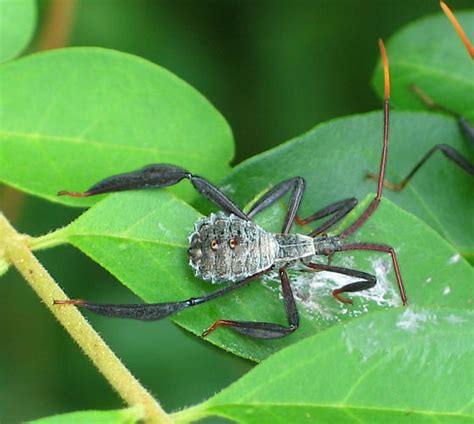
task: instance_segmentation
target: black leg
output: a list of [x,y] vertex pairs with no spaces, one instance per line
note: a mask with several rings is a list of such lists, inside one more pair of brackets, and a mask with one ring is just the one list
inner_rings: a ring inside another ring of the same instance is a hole
[[474,147],[474,124],[470,122],[466,117],[460,116],[458,119],[458,124],[464,134],[464,135],[470,142],[472,147],[473,145]]
[[350,283],[338,289],[333,290],[332,295],[338,300],[344,303],[353,304],[352,300],[348,298],[339,295],[343,293],[363,291],[372,288],[376,283],[376,277],[371,274],[356,270],[336,266],[312,263],[308,263],[307,266],[314,270],[323,271],[328,271],[363,279],[360,281]]
[[297,329],[299,325],[299,317],[289,280],[288,274],[284,268],[280,268],[279,272],[282,286],[282,290],[288,326],[264,322],[232,321],[234,320],[218,320],[201,335],[205,337],[218,328],[222,326],[226,326],[240,333],[251,337],[265,339],[270,339],[283,337],[291,333]]
[[379,252],[390,253],[395,273],[399,290],[403,305],[406,305],[407,301],[406,293],[401,275],[400,269],[397,258],[395,250],[390,246],[378,244],[368,243],[353,243],[344,245],[338,248],[338,251],[362,250],[371,251],[377,251]]
[[97,183],[83,193],[64,191],[60,191],[57,195],[67,195],[77,197],[86,197],[106,193],[130,190],[165,187],[173,185],[179,182],[183,179],[189,179],[198,192],[211,201],[224,211],[235,215],[245,220],[249,220],[246,214],[231,200],[219,189],[203,178],[193,175],[184,169],[173,165],[161,164],[153,164],[136,171],[115,175],[107,178]]
[[122,318],[126,318],[149,321],[154,320],[159,320],[189,307],[201,304],[244,286],[248,284],[269,271],[270,269],[261,272],[226,287],[217,291],[201,297],[192,298],[182,301],[164,303],[148,304],[103,304],[93,303],[78,299],[66,300],[55,300],[53,304],[60,305],[62,304],[79,306],[101,315]]
[[288,209],[282,229],[282,234],[288,234],[295,219],[296,214],[301,202],[305,187],[305,180],[301,177],[296,177],[283,181],[260,197],[252,207],[247,216],[251,219],[258,213],[272,204],[282,197],[286,193],[291,190],[292,194],[288,205]]
[[353,209],[354,209],[358,202],[356,198],[351,198],[336,202],[318,211],[312,215],[304,219],[300,219],[297,215],[295,221],[300,225],[305,225],[311,222],[329,215],[334,214],[333,216],[310,233],[309,236],[314,237],[322,233],[338,222],[344,217]]
[[[399,191],[403,190],[413,177],[427,160],[437,151],[442,152],[445,156],[470,175],[474,175],[474,165],[466,158],[457,151],[457,150],[450,146],[445,144],[439,144],[432,147],[414,167],[403,180],[398,183],[394,183],[384,179],[384,187],[385,187],[393,191]],[[377,176],[369,173],[368,178],[373,180],[377,180]]]

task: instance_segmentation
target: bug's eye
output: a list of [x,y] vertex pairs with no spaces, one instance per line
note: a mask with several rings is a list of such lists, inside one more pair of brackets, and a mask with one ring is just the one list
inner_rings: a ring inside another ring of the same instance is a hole
[[238,244],[236,239],[234,238],[233,238],[229,240],[229,245],[231,249],[235,249],[235,248],[237,245]]
[[213,239],[215,240],[212,240],[210,246],[212,250],[217,250],[219,244],[217,240]]

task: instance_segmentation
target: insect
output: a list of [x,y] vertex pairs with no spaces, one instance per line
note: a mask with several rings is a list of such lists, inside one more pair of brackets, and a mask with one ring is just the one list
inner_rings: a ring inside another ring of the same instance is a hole
[[[455,149],[447,144],[436,144],[419,160],[408,174],[400,182],[396,183],[386,180],[384,182],[384,186],[393,191],[402,191],[414,176],[434,153],[439,151],[460,168],[469,174],[474,176],[474,164]],[[429,109],[447,114],[455,118],[461,131],[472,147],[474,147],[474,124],[470,122],[467,118],[435,102],[420,88],[412,84],[409,88],[411,89],[425,105]],[[470,56],[474,59],[474,49],[463,29],[450,9],[442,0],[440,4],[443,11],[451,22],[459,36]],[[369,173],[368,178],[373,180],[377,180],[377,175]]]
[[[93,303],[82,300],[57,300],[54,304],[69,304],[80,306],[102,315],[143,320],[157,320],[187,308],[212,300],[246,285],[274,269],[278,269],[287,321],[287,325],[265,322],[255,322],[219,319],[201,334],[204,338],[222,325],[250,337],[268,339],[283,337],[295,331],[299,325],[299,317],[288,274],[286,268],[300,261],[311,270],[323,270],[355,277],[357,280],[332,291],[333,296],[341,302],[353,303],[342,294],[370,289],[376,284],[376,277],[368,273],[348,268],[312,262],[317,255],[330,256],[337,252],[362,250],[390,253],[403,305],[407,300],[396,254],[393,248],[384,244],[368,243],[346,243],[345,239],[360,228],[376,210],[381,200],[387,157],[389,118],[389,101],[390,87],[388,62],[383,41],[379,39],[379,45],[384,64],[385,88],[383,144],[380,166],[378,190],[376,196],[362,214],[346,229],[337,235],[324,235],[325,231],[338,222],[356,206],[357,200],[352,198],[333,203],[305,219],[296,218],[305,188],[305,180],[300,177],[291,178],[280,183],[262,195],[253,205],[249,212],[245,213],[219,189],[206,180],[174,165],[160,164],[150,165],[138,171],[112,176],[99,182],[83,193],[64,191],[57,194],[82,197],[127,190],[163,187],[173,185],[184,179],[189,180],[197,191],[220,208],[221,212],[199,219],[189,237],[189,263],[197,277],[216,283],[230,282],[227,286],[204,296],[168,303],[122,305]],[[251,221],[254,216],[290,192],[290,198],[281,233],[275,234],[267,232]],[[304,225],[324,217],[330,217],[308,235],[289,233],[295,220]]]

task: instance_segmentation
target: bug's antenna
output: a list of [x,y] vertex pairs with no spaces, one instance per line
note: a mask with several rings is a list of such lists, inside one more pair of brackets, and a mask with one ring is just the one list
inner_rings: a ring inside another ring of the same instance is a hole
[[388,58],[386,52],[384,44],[382,39],[379,39],[379,45],[384,71],[384,120],[383,141],[383,145],[378,181],[377,193],[375,197],[364,212],[362,214],[354,223],[340,234],[341,239],[347,237],[361,227],[377,208],[380,202],[382,196],[384,176],[385,176],[388,146],[389,122],[389,110],[390,88],[390,79]]
[[444,1],[440,0],[440,6],[445,14],[451,22],[472,59],[474,59],[474,47],[470,42],[465,32],[453,13]]
[[384,119],[383,142],[383,147],[379,173],[378,186],[376,198],[380,201],[382,195],[384,175],[385,175],[388,145],[389,119],[389,110],[390,88],[390,79],[388,58],[386,52],[384,44],[382,39],[379,39],[379,46],[383,64],[384,74]]

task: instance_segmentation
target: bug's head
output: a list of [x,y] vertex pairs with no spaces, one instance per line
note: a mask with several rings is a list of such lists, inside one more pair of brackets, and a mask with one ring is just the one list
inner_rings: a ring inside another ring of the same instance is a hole
[[194,266],[192,267],[198,268],[203,257],[203,248],[201,235],[197,232],[194,232],[191,236],[189,241],[188,256],[189,254],[190,263]]
[[196,276],[202,279],[210,281],[217,281],[219,278],[216,272],[216,257],[221,248],[219,240],[212,225],[203,224],[205,225],[199,225],[198,229],[191,234],[189,238],[189,245],[188,252],[190,265],[193,269]]
[[206,280],[211,280],[215,279],[214,270],[216,263],[216,255],[224,253],[223,250],[222,235],[215,224],[210,224],[206,222],[200,222],[197,229],[189,236],[189,246],[188,250],[189,262],[191,266],[195,271],[197,276]]

